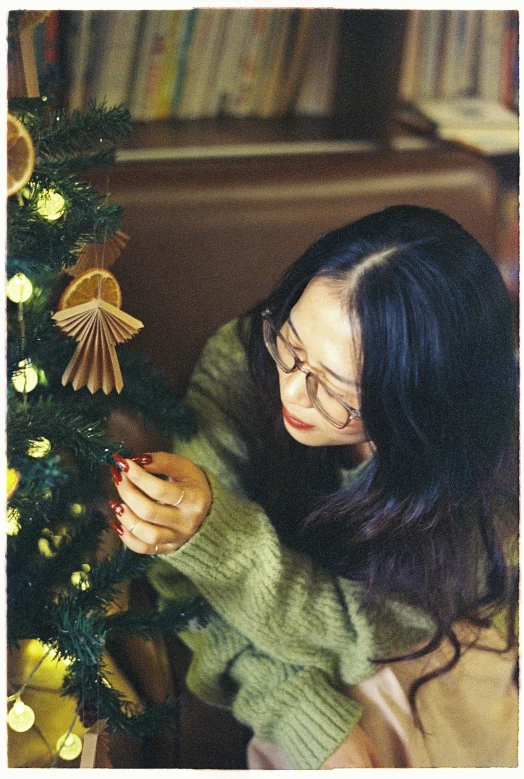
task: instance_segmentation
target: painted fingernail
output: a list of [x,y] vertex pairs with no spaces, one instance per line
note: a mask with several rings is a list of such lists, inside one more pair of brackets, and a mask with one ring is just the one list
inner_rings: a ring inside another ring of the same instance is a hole
[[147,454],[143,454],[137,455],[131,458],[133,462],[134,462],[140,465],[144,465],[151,464],[153,460],[152,456],[151,455],[146,453]]
[[121,524],[110,518],[109,523],[118,535],[122,536],[124,532],[124,530]]
[[122,480],[122,474],[116,467],[112,466],[110,467],[114,482],[118,485]]
[[124,512],[124,507],[119,503],[113,500],[110,500],[109,503],[111,508],[118,517],[122,515]]
[[116,466],[120,471],[127,472],[129,468],[129,464],[117,453],[113,453],[112,458]]

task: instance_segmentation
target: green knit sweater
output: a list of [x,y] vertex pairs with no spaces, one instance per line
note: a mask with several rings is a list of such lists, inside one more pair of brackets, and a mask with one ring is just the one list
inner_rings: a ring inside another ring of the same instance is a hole
[[[207,472],[213,495],[212,509],[197,533],[177,551],[161,557],[151,570],[150,578],[162,599],[173,600],[196,589],[214,609],[207,626],[180,635],[194,652],[186,683],[196,694],[209,703],[229,707],[238,720],[250,726],[257,736],[282,748],[295,769],[316,769],[340,745],[361,716],[360,706],[343,693],[346,688],[372,676],[378,669],[372,658],[392,656],[418,644],[431,633],[430,620],[419,611],[392,602],[387,605],[379,624],[373,624],[359,609],[361,586],[350,580],[334,577],[314,566],[309,559],[282,546],[265,512],[246,495],[244,480],[250,440],[257,439],[252,402],[255,392],[249,377],[245,351],[238,336],[236,322],[230,322],[209,340],[193,374],[187,399],[198,415],[199,430],[189,442],[177,441],[174,452],[189,457]],[[356,471],[341,474],[346,482],[355,477]]]

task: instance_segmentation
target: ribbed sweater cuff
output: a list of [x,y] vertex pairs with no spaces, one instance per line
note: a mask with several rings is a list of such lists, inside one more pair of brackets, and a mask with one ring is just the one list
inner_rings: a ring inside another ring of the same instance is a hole
[[271,724],[271,732],[261,733],[260,736],[280,747],[285,753],[293,768],[303,770],[317,770],[322,764],[346,738],[360,719],[362,709],[358,703],[335,690],[329,683],[325,676],[316,669],[305,669],[292,680],[287,690],[289,697],[282,691],[279,696],[282,704],[279,718]]
[[[196,534],[179,549],[166,556],[178,571],[186,575],[197,585],[212,587],[214,582],[225,582],[237,578],[240,569],[244,564],[248,569],[253,561],[244,557],[247,548],[250,554],[256,553],[256,536],[261,530],[260,525],[269,523],[261,509],[246,499],[231,493],[211,473],[207,472],[213,496],[213,501],[210,513]],[[268,534],[264,533],[263,537],[267,540]]]

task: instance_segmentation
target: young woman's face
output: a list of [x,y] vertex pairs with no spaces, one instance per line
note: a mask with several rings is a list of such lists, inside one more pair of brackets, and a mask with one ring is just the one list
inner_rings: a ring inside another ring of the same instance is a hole
[[[348,405],[355,409],[359,409],[357,354],[354,347],[358,342],[341,300],[339,287],[332,280],[319,278],[311,281],[290,313],[280,332],[293,348],[300,359],[306,363],[306,369],[317,375],[326,385]],[[299,369],[287,374],[278,367],[280,391],[284,424],[290,435],[300,443],[311,446],[350,445],[363,443],[367,440],[361,419],[355,417],[344,429],[337,429],[320,413],[310,400],[306,386],[306,375]]]

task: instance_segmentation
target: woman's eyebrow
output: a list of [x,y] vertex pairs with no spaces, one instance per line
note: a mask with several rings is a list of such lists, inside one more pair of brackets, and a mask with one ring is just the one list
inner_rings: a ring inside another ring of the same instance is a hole
[[[341,376],[320,362],[319,365],[328,373],[336,379],[341,382],[349,385],[353,387],[358,388],[358,383],[353,379]],[[291,316],[288,316],[288,322],[290,327],[297,339],[303,344],[303,342],[298,333],[292,321]]]

